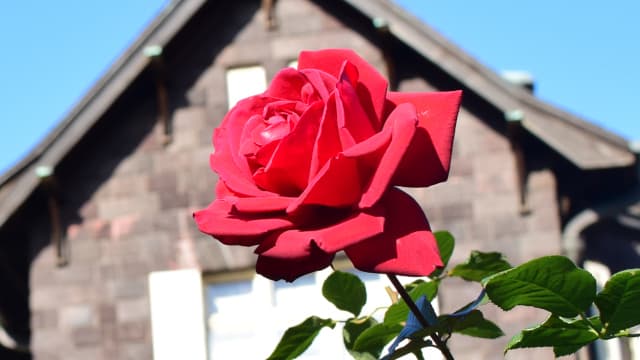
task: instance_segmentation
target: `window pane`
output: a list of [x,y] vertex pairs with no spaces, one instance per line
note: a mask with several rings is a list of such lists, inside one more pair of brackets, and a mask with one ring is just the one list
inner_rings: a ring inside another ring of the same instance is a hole
[[159,360],[183,358],[187,359],[202,360],[206,358],[204,325],[202,320],[204,315],[202,299],[202,288],[201,273],[196,270],[179,270],[175,271],[164,271],[151,273],[149,277],[149,285],[152,326],[153,347],[154,359]]
[[253,289],[251,281],[242,281],[229,283],[211,284],[206,287],[209,336],[209,359],[250,358],[244,356],[253,356],[252,352],[247,352],[247,344],[257,340],[256,335],[257,321],[255,309],[252,305],[261,299],[254,299],[252,295]]
[[228,103],[229,110],[238,103],[237,102],[247,97],[259,94],[265,91],[267,87],[266,73],[264,68],[260,66],[250,66],[248,67],[241,67],[229,69],[226,74]]
[[[303,276],[292,283],[281,281],[273,282],[258,275],[252,280],[231,283],[211,284],[206,287],[207,304],[208,308],[209,352],[210,359],[257,359],[266,358],[273,350],[287,328],[299,324],[311,315],[339,320],[346,320],[354,315],[347,312],[339,310],[322,296],[322,283],[333,270],[326,270]],[[335,329],[323,329],[309,349],[298,358],[309,360],[331,359],[340,360],[352,359],[342,344],[342,324],[337,324]],[[368,300],[361,315],[371,314],[377,307],[390,305],[390,300],[384,288],[390,284],[385,276],[353,270],[348,270],[361,278],[365,283]],[[438,350],[424,352],[435,359],[441,359]],[[385,311],[375,312],[375,319],[382,320]],[[416,278],[401,278],[404,283],[412,282]],[[437,300],[433,303],[437,311]]]

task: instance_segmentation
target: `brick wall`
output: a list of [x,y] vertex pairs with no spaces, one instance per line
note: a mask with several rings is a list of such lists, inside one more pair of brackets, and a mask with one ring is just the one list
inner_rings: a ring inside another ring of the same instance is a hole
[[[147,277],[150,271],[197,267],[215,272],[229,267],[251,266],[254,256],[241,248],[226,248],[223,253],[219,244],[198,233],[191,218],[192,210],[205,206],[212,198],[215,178],[208,168],[211,132],[227,110],[224,74],[227,67],[262,63],[269,77],[296,57],[300,50],[327,47],[345,47],[354,49],[382,71],[384,66],[381,50],[366,37],[347,28],[343,22],[327,14],[314,3],[297,0],[279,0],[276,7],[277,29],[268,33],[256,5],[208,5],[200,19],[166,48],[173,140],[167,147],[162,144],[162,128],[157,122],[152,73],[139,80],[140,85],[123,96],[57,170],[60,181],[62,205],[70,254],[70,265],[56,268],[53,248],[47,246],[33,262],[31,274],[32,346],[36,359],[148,359],[152,358]],[[538,171],[529,178],[529,201],[532,211],[527,217],[519,213],[515,162],[508,140],[480,120],[483,115],[463,108],[457,130],[452,173],[448,183],[412,192],[420,199],[435,229],[449,229],[459,241],[452,262],[462,261],[472,249],[503,251],[514,264],[539,255],[559,252],[559,228],[555,198],[554,178],[549,171]],[[505,340],[474,342],[455,339],[452,346],[460,358],[501,358]],[[450,310],[476,297],[478,289],[462,282],[444,288],[441,296],[443,309]],[[505,314],[493,309],[488,317],[503,325],[510,320],[518,326],[506,326],[506,331],[519,327],[533,319],[531,313],[523,311]],[[418,78],[407,78],[400,82],[400,90],[421,90],[435,87]],[[229,18],[227,26],[238,31],[223,30],[205,16]],[[215,6],[230,7],[223,14]]]

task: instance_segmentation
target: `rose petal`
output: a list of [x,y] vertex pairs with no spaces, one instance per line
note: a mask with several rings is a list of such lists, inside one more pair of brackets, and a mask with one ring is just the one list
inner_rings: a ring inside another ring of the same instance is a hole
[[[273,193],[259,189],[254,182],[250,181],[250,177],[245,177],[242,171],[236,166],[231,157],[227,154],[228,150],[223,147],[221,148],[217,148],[215,152],[210,155],[210,165],[213,171],[217,173],[222,181],[224,181],[226,188],[236,194],[239,194],[247,196],[267,196],[274,195]],[[224,129],[217,129],[215,133],[219,133]]]
[[291,258],[284,259],[280,258],[274,258],[263,255],[259,255],[256,265],[256,272],[274,281],[283,280],[290,282],[303,275],[316,271],[321,270],[329,266],[333,260],[334,254],[328,254],[312,245],[308,255],[303,257],[293,259]]
[[350,49],[327,49],[316,51],[302,51],[299,56],[298,63],[298,69],[318,69],[326,72],[337,78],[339,75],[345,61],[349,61],[357,67],[359,75],[358,79],[359,83],[356,89],[365,109],[371,109],[370,117],[374,119],[382,119],[388,83],[384,77],[371,65]]
[[228,198],[224,199],[232,204],[232,210],[235,212],[251,214],[277,212],[282,211],[283,213],[286,209],[296,198],[276,196],[274,197],[264,197]]
[[438,266],[442,266],[436,242],[421,208],[408,194],[394,188],[385,193],[379,204],[385,209],[385,219],[384,232],[377,236],[360,242],[345,249],[347,255],[355,267],[363,271],[414,276],[427,276]]
[[389,126],[365,140],[344,151],[343,156],[348,158],[352,158],[356,160],[358,165],[358,169],[361,179],[371,179],[379,167],[379,163],[390,143],[393,131],[393,127]]
[[[363,141],[374,135],[376,131],[362,105],[355,90],[351,84],[345,81],[340,81],[336,87],[336,99],[340,100],[339,104],[344,115],[339,125],[341,131],[347,131],[355,144]],[[343,149],[348,148],[343,140]],[[351,147],[353,144],[349,144]]]
[[253,134],[260,131],[264,128],[262,116],[256,114],[252,116],[248,119],[243,127],[241,136],[240,141],[240,146],[237,152],[244,156],[254,156],[259,149],[258,144],[254,140]]
[[[301,69],[300,71],[306,78],[309,83],[313,88],[322,101],[326,102],[328,98],[333,91],[335,87],[337,80],[335,76],[333,75],[317,69]],[[310,98],[314,98],[313,96]]]
[[299,276],[327,267],[333,259],[334,254],[322,251],[309,237],[302,235],[296,230],[292,230],[272,234],[262,242],[258,246],[255,251],[259,255],[256,267],[256,271],[268,278],[275,280],[284,279],[288,281],[292,281]]
[[307,82],[307,78],[300,72],[292,68],[284,68],[277,73],[274,77],[265,93],[266,96],[282,99],[301,101],[302,99],[302,88]]
[[328,253],[333,253],[344,249],[363,240],[382,233],[384,228],[384,219],[381,207],[375,211],[369,212],[361,212],[339,223],[322,229],[303,232],[308,237],[312,238],[319,248]]
[[229,157],[226,163],[232,162],[235,166],[237,172],[248,178],[251,174],[251,170],[244,155],[239,151],[242,145],[242,135],[244,131],[245,123],[255,115],[262,115],[263,110],[273,99],[258,95],[241,100],[227,113],[223,119],[219,128],[214,133],[213,139],[214,149],[218,152],[219,150],[224,152],[224,156]]
[[314,147],[314,143],[309,139],[315,139],[318,131],[319,121],[322,115],[324,106],[321,101],[317,101],[307,108],[300,118],[297,125],[290,134],[280,141],[277,147],[273,152],[271,158],[262,173],[256,174],[254,176],[255,181],[263,187],[272,189],[281,188],[283,184],[291,191],[283,192],[278,191],[278,193],[283,194],[290,192],[292,196],[296,196],[300,194],[307,185],[309,179],[310,165],[311,161],[310,156]]
[[292,229],[291,230],[272,233],[261,242],[254,251],[257,254],[267,256],[271,258],[288,259],[293,259],[305,257],[310,254],[312,245],[312,239],[302,234],[300,230]]
[[339,91],[337,88],[331,102],[326,106],[335,106],[335,109],[330,109],[333,114],[335,114],[335,120],[337,127],[337,132],[340,144],[340,150],[349,148],[357,143],[347,127],[347,125],[349,114],[345,114],[345,107]]
[[374,162],[369,164],[375,167],[379,159],[391,140],[392,132],[392,128],[390,127],[357,144],[350,148],[345,150],[342,154],[346,157],[354,158],[374,155],[375,153],[379,153]]
[[338,127],[338,111],[336,103],[336,95],[334,92],[326,102],[320,121],[317,135],[314,142],[314,146],[311,159],[309,174],[308,174],[310,182],[329,160],[342,151],[342,149]]
[[332,207],[347,207],[357,203],[362,192],[362,187],[357,161],[354,159],[339,155],[326,163],[325,165],[317,175],[309,184],[302,194],[287,208],[287,213],[295,213],[301,205],[322,205]]
[[[218,199],[213,201],[206,209],[194,212],[194,218],[198,226],[199,230],[215,237],[223,237],[227,236],[240,237],[247,237],[255,236],[262,237],[270,231],[289,228],[294,225],[290,221],[282,217],[274,217],[258,218],[231,213],[232,207],[231,203]],[[245,239],[250,243],[244,243],[240,245],[257,245],[251,239]]]
[[418,118],[418,130],[393,179],[394,185],[420,187],[429,186],[447,179],[450,165],[453,137],[462,94],[461,90],[449,92],[415,93],[407,93],[389,92],[389,100],[396,104],[411,103],[416,107]]
[[300,189],[293,184],[288,177],[288,173],[286,169],[278,168],[260,168],[255,173],[253,177],[254,181],[263,189],[285,196],[293,197],[300,193]]
[[392,128],[391,140],[388,146],[384,152],[370,182],[362,195],[359,205],[362,208],[371,207],[378,201],[390,185],[391,178],[393,177],[411,142],[416,130],[417,121],[415,108],[409,103],[398,105],[389,116],[385,124],[385,129]]
[[[272,158],[275,151],[281,142],[277,142],[272,142],[265,145],[261,147],[256,151],[254,159],[256,164],[263,167],[268,165]],[[269,188],[264,186],[263,186],[263,188]]]
[[363,240],[382,233],[384,228],[384,218],[381,207],[374,211],[364,212],[360,212],[334,224],[314,230],[301,230],[295,229],[287,230],[271,236],[256,249],[257,253],[280,258],[298,257],[307,254],[311,243],[315,243],[317,247],[327,253],[334,253]]
[[217,199],[223,198],[229,196],[234,196],[238,195],[234,193],[224,184],[224,181],[219,180],[216,185],[215,191],[216,197]]

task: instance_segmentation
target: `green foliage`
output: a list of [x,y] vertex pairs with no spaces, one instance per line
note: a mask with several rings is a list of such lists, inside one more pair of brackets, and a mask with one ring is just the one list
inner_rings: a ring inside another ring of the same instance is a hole
[[604,328],[605,335],[615,334],[617,332],[634,326],[640,324],[640,269],[631,269],[614,274],[605,285],[603,291],[598,294],[595,300],[595,304],[597,305]]
[[[524,330],[511,339],[505,350],[535,347],[552,347],[556,356],[567,355],[596,340],[639,335],[629,333],[629,328],[640,324],[640,269],[625,270],[614,275],[597,296],[595,280],[588,272],[575,266],[569,259],[559,256],[542,257],[513,268],[500,253],[473,251],[467,261],[446,272],[441,267],[430,276],[432,281],[417,280],[403,286],[404,290],[414,302],[432,300],[436,297],[440,283],[450,276],[481,283],[485,288],[475,300],[456,312],[436,317],[433,311],[418,310],[432,325],[423,329],[415,316],[409,317],[409,308],[403,299],[387,307],[382,324],[370,316],[359,317],[367,298],[364,283],[354,274],[337,271],[328,276],[322,288],[323,296],[339,309],[349,312],[354,316],[344,320],[343,341],[346,349],[355,360],[374,360],[380,358],[385,346],[393,341],[390,352],[383,359],[389,360],[412,354],[418,359],[422,358],[421,349],[427,346],[447,347],[443,339],[454,333],[481,338],[492,339],[505,335],[498,326],[484,317],[479,308],[487,299],[507,311],[518,305],[531,306],[549,311],[551,316],[543,323]],[[302,323],[287,330],[269,360],[293,359],[304,353],[323,327],[334,328],[338,321],[311,316]],[[447,232],[436,232],[436,237],[443,262],[446,266],[453,252],[454,238]],[[595,303],[600,314],[587,319],[586,311]],[[402,339],[409,340],[402,348],[396,348]]]
[[452,234],[447,231],[438,231],[433,233],[434,234],[440,255],[443,265],[441,268],[437,268],[430,276],[432,279],[442,274],[450,259],[453,253],[455,245],[455,240]]
[[356,340],[353,347],[353,351],[360,353],[380,354],[385,345],[386,345],[394,339],[402,329],[401,324],[391,324],[379,323],[370,327],[361,333]]
[[473,310],[467,315],[460,317],[456,317],[448,315],[443,315],[438,318],[439,327],[446,331],[448,333],[458,333],[469,336],[475,337],[492,339],[500,337],[504,335],[501,329],[494,323],[484,318],[482,312],[478,310]]
[[527,329],[514,336],[508,344],[505,352],[512,349],[535,347],[553,347],[556,356],[561,356],[570,354],[597,339],[599,334],[583,319],[566,321],[553,314],[544,323],[532,328]]
[[287,360],[294,359],[304,352],[311,344],[322,328],[327,327],[334,328],[336,323],[333,319],[323,319],[315,316],[311,316],[298,325],[287,329],[276,348],[267,360]]
[[[431,281],[417,280],[405,286],[411,298],[415,303],[421,296],[425,296],[429,301],[433,300],[437,294],[439,281]],[[409,313],[409,309],[405,301],[401,299],[389,307],[385,314],[384,319],[384,324],[398,324],[402,323],[406,320]]]
[[[527,305],[550,311],[551,315],[543,324],[524,330],[513,338],[509,343],[506,350],[531,347],[553,347],[556,356],[568,355],[597,339],[608,339],[618,336],[630,336],[628,329],[640,323],[640,269],[627,270],[613,275],[605,285],[603,291],[596,295],[595,279],[587,271],[577,268],[569,259],[558,256],[550,256],[533,260],[510,270],[500,273],[485,280],[485,289],[492,302],[506,310],[518,305]],[[584,314],[595,302],[601,315],[588,318]]]
[[489,276],[512,268],[512,266],[506,261],[501,253],[495,252],[491,252],[485,253],[477,251],[472,251],[468,260],[464,263],[455,266],[449,273],[450,276],[457,276],[469,281],[479,282]]
[[559,256],[548,256],[533,260],[514,268],[495,275],[486,281],[485,289],[491,301],[504,310],[509,310],[518,305],[528,305],[547,310],[554,314],[565,317],[573,317],[586,311],[590,306],[595,298],[596,290],[595,278],[588,272],[578,268],[567,258]]
[[371,347],[364,351],[360,350],[360,351],[355,350],[355,345],[357,340],[364,331],[374,326],[379,323],[375,319],[368,317],[367,318],[357,319],[349,319],[345,324],[343,330],[343,339],[345,347],[355,360],[367,360],[378,359],[383,348],[386,343],[379,347]]
[[357,317],[366,302],[366,291],[364,283],[355,275],[346,272],[334,271],[325,281],[322,288],[322,293],[324,297],[332,303],[339,309],[350,312]]
[[442,315],[438,317],[437,322],[434,326],[416,332],[411,337],[415,339],[423,338],[432,334],[437,333],[449,334],[456,333],[474,337],[493,339],[503,336],[504,334],[500,328],[494,323],[484,318],[481,311],[477,310],[473,310],[464,316]]

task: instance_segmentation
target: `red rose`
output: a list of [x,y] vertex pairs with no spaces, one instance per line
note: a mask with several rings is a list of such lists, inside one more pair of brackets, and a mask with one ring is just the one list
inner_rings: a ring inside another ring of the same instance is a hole
[[428,186],[447,179],[454,130],[462,92],[407,93],[387,92],[387,81],[370,65],[351,50],[330,49],[319,51],[305,51],[300,54],[298,70],[290,68],[281,70],[264,93],[240,101],[225,117],[213,136],[214,152],[210,159],[211,168],[219,175],[216,199],[205,209],[194,214],[199,229],[228,245],[257,246],[257,272],[269,278],[291,281],[302,275],[327,267],[337,252],[343,249],[356,268],[365,271],[420,276],[430,274],[441,262],[435,240],[420,206],[408,195],[394,186]]

